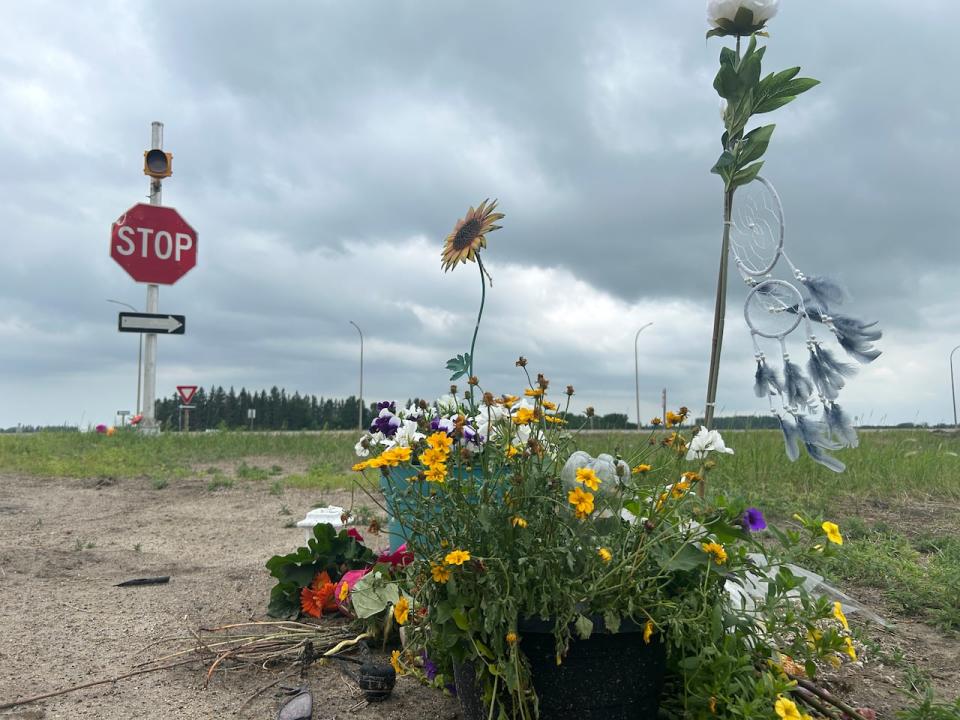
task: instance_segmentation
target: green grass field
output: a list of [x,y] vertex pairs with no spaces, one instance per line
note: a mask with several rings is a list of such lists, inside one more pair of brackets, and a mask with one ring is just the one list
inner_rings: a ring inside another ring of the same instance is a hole
[[[862,586],[881,589],[886,603],[897,612],[918,617],[944,628],[960,631],[960,436],[919,431],[893,430],[861,433],[861,448],[838,453],[849,469],[838,476],[803,457],[796,463],[786,461],[779,433],[771,431],[728,432],[725,438],[736,454],[718,458],[720,464],[710,475],[709,491],[742,496],[773,518],[787,520],[795,511],[836,520],[845,530],[849,541],[842,560],[822,569],[832,576]],[[101,478],[149,478],[158,491],[186,477],[203,476],[209,490],[226,490],[241,482],[266,482],[274,494],[288,487],[325,489],[350,488],[356,436],[353,432],[298,434],[222,433],[170,434],[148,437],[129,432],[109,437],[90,433],[46,433],[0,436],[0,471],[44,477]],[[603,452],[620,453],[629,458],[649,446],[649,435],[626,432],[581,434],[577,444],[593,454]]]

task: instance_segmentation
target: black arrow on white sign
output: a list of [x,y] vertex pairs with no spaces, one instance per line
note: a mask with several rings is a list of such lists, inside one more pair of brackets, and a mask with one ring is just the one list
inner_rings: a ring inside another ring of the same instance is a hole
[[181,315],[136,313],[119,312],[118,329],[121,332],[167,334],[185,334],[185,316]]

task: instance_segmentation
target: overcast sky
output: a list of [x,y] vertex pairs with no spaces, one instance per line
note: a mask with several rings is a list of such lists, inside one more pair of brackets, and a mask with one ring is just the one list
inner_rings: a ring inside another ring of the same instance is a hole
[[[116,410],[135,408],[138,336],[118,333],[114,298],[143,309],[146,293],[109,256],[110,223],[148,192],[141,161],[154,119],[165,123],[165,149],[174,153],[174,176],[164,183],[163,203],[175,207],[199,232],[199,265],[175,285],[160,287],[160,309],[187,316],[187,334],[159,339],[158,394],[169,395],[178,384],[271,387],[342,398],[358,391],[358,323],[365,335],[365,399],[439,396],[448,386],[445,360],[468,348],[481,287],[475,264],[441,272],[441,243],[470,205],[496,196],[506,217],[483,256],[494,280],[478,342],[476,370],[487,390],[517,392],[522,379],[512,362],[522,353],[557,386],[576,385],[578,411],[587,404],[634,417],[634,334],[650,321],[639,342],[641,416],[654,416],[662,387],[672,403],[703,410],[721,228],[722,183],[708,171],[717,158],[722,127],[712,81],[722,40],[705,41],[705,2],[695,0],[572,3],[439,0],[255,2],[6,2],[0,7],[0,425],[112,422]],[[952,421],[948,354],[960,342],[958,88],[960,5],[952,0],[785,0],[771,28],[765,70],[799,65],[823,84],[770,118],[779,124],[763,171],[784,197],[789,255],[807,274],[836,276],[850,289],[849,313],[882,323],[884,356],[853,379],[841,399],[850,414],[873,422]],[[724,414],[768,411],[752,394],[753,350],[741,316],[746,287],[733,274],[717,409]],[[793,336],[790,347],[802,359],[804,336]]]

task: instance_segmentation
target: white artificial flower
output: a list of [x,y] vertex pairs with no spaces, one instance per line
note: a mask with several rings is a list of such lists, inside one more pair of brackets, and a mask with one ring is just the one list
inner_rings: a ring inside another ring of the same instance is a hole
[[423,414],[423,410],[415,405],[411,405],[406,410],[402,410],[398,413],[401,418],[412,420],[418,420]]
[[576,486],[576,471],[582,468],[592,469],[601,481],[601,491],[610,491],[618,487],[620,478],[628,478],[630,474],[629,466],[623,460],[617,460],[609,454],[602,454],[595,458],[583,451],[575,451],[568,459],[561,471],[560,477],[565,487],[571,488]]
[[688,461],[705,459],[709,451],[730,454],[734,454],[734,449],[727,448],[719,432],[715,430],[709,430],[705,427],[701,426],[700,430],[695,437],[691,440],[686,458]]
[[355,452],[358,457],[368,457],[370,454],[369,445],[372,443],[370,434],[366,434],[355,444]]
[[417,442],[426,436],[418,430],[418,423],[414,420],[404,420],[401,426],[397,431],[393,439],[395,444],[404,447],[408,447],[412,446]]
[[[779,0],[708,0],[707,7],[708,22],[712,27],[727,30],[733,27],[736,34],[748,34],[762,28],[766,22],[775,16],[778,10]],[[737,27],[735,21],[738,13],[742,8],[751,11],[753,15],[753,24],[749,27]]]

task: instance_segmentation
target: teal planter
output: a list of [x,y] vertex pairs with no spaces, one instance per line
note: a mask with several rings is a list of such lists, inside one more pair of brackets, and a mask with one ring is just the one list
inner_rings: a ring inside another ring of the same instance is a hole
[[[445,486],[422,481],[410,481],[418,472],[418,468],[391,469],[389,477],[380,474],[380,488],[383,493],[389,513],[387,529],[389,535],[391,552],[395,551],[408,540],[414,540],[417,545],[423,546],[427,541],[423,536],[414,534],[411,509],[429,500],[431,494],[444,492]],[[483,478],[482,469],[477,466],[469,470],[461,469],[463,479],[471,478],[475,485],[479,485]],[[503,489],[498,487],[496,495],[502,497]],[[439,508],[434,512],[439,516]],[[442,527],[442,521],[437,523]]]

